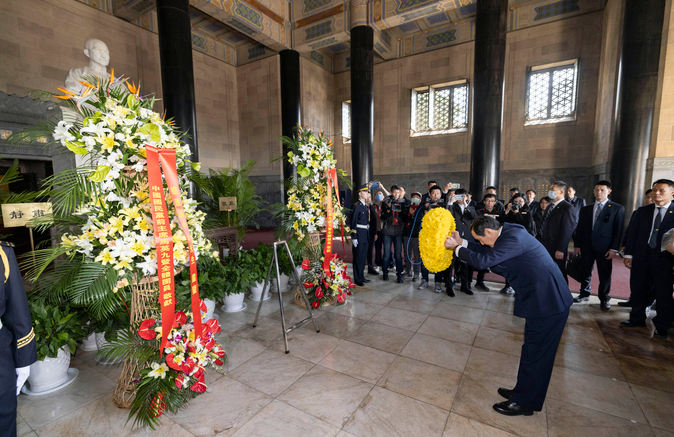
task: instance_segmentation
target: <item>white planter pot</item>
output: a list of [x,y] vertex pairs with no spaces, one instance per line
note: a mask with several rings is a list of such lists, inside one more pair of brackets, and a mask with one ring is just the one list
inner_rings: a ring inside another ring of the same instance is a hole
[[105,331],[100,333],[95,333],[95,338],[97,347],[99,351],[95,358],[96,362],[103,365],[116,364],[122,362],[123,358],[119,357],[115,358],[108,358],[103,355],[100,351],[107,343],[105,339]]
[[[60,349],[56,358],[45,358],[44,361],[38,361],[30,366],[30,374],[27,381],[30,387],[30,391],[34,394],[38,394],[52,390],[66,383],[69,378],[68,371],[71,358],[70,351],[65,347]],[[96,344],[94,339],[94,345]]]
[[201,318],[204,322],[209,320],[213,318],[213,316],[216,304],[216,301],[211,299],[204,299],[204,302],[206,306],[206,314]]
[[236,294],[232,294],[224,297],[223,300],[224,305],[221,309],[225,312],[229,313],[242,311],[248,306],[244,301],[245,293],[238,293]]
[[[280,274],[280,284],[281,290],[282,292],[287,290],[288,286],[289,279],[290,279],[288,275],[284,274]],[[272,279],[272,291],[276,292],[276,279],[275,275]]]
[[[250,288],[251,292],[249,298],[254,301],[259,301],[261,297],[263,290],[264,286],[264,282],[257,282],[256,285]],[[271,297],[270,290],[268,289],[263,299],[263,300],[267,300]]]
[[[298,279],[299,278],[301,278],[301,277],[303,270],[301,266],[297,266],[296,269]],[[296,283],[295,278],[295,276],[294,275],[290,277],[290,279],[289,283],[294,284]]]
[[86,351],[94,351],[98,350],[98,348],[96,342],[95,333],[90,334],[86,339],[82,340],[81,350]]

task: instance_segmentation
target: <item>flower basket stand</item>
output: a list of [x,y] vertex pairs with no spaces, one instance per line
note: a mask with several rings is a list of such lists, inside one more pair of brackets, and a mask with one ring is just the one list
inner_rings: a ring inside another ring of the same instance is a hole
[[[130,325],[131,335],[133,335],[139,327],[142,321],[149,318],[159,318],[158,300],[159,288],[158,276],[148,277],[144,277],[139,281],[135,275],[132,287],[132,291]],[[130,409],[136,393],[140,366],[146,366],[148,363],[140,363],[128,356],[125,360],[123,369],[113,393],[113,402],[119,408]]]
[[[270,279],[272,271],[272,267],[275,267],[278,295],[285,348],[285,354],[289,353],[288,339],[287,336],[289,333],[311,321],[313,322],[318,334],[320,331],[312,311],[308,298],[302,289],[299,275],[297,274],[296,267],[286,240],[275,241],[273,247],[273,256],[268,269],[263,289],[262,296],[264,296],[267,290],[271,285]],[[292,273],[298,285],[298,291],[303,297],[309,316],[289,328],[286,328],[283,300],[280,285],[280,273],[278,257],[278,246],[284,246],[292,265]],[[262,305],[264,300],[260,299],[255,319],[252,328],[256,327]],[[318,239],[320,245],[320,236]]]

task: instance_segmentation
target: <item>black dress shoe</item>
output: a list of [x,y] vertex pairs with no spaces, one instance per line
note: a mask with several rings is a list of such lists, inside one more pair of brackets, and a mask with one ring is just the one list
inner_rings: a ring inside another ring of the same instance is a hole
[[487,292],[491,290],[483,283],[477,283],[474,287],[482,291],[486,291]]
[[389,281],[389,279],[388,275],[384,276],[382,278],[383,281]]
[[450,287],[449,286],[446,290],[447,295],[450,297],[455,297],[455,294],[452,288]]
[[512,389],[500,388],[498,390],[498,394],[504,398],[508,400],[510,400],[512,396],[513,392],[513,390]]
[[365,279],[364,278],[362,282],[365,283],[370,283],[371,281],[372,280]]
[[572,300],[576,303],[585,302],[589,301],[589,296],[577,296],[579,297],[576,297]]
[[377,275],[380,273],[378,272],[377,271],[377,270],[370,268],[368,268],[368,274],[372,274]]
[[632,303],[631,300],[626,300],[628,301],[624,301],[618,302],[618,306],[625,307],[632,307]]
[[654,338],[665,339],[669,338],[668,337],[668,334],[666,330],[661,330],[655,329],[654,334],[653,333]]
[[639,322],[634,322],[631,320],[626,320],[622,322],[621,321],[620,325],[626,327],[631,327],[629,328],[636,327],[646,327],[646,323],[645,321]]
[[358,286],[364,286],[364,283],[358,281],[354,281],[354,284]]
[[474,294],[472,290],[468,288],[461,287],[461,291],[468,295],[472,295]]
[[601,310],[610,310],[611,306],[609,302],[607,301],[605,302],[601,302],[600,307]]
[[404,281],[402,277],[400,276],[398,276],[396,282],[401,284],[405,282]]
[[494,403],[493,409],[497,412],[504,415],[511,416],[517,416],[522,415],[529,416],[533,415],[533,410],[517,404],[509,400],[495,404]]

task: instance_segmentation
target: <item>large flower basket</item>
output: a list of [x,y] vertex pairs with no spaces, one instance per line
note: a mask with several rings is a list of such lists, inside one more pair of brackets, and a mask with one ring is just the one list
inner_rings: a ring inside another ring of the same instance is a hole
[[[321,233],[317,232],[309,233],[309,241],[307,244],[307,250],[304,251],[303,262],[311,262],[309,254],[321,251]],[[301,285],[303,281],[300,274],[300,287],[298,287],[293,300],[293,303],[301,307],[306,308],[306,304],[303,297],[302,298],[302,293],[306,293]],[[331,297],[327,299],[324,305],[333,305],[336,301],[336,297]]]
[[[147,319],[160,317],[158,305],[157,306],[159,289],[158,282],[158,276],[146,276],[139,280],[135,274],[132,285],[132,293],[130,321],[130,329],[133,334],[137,331],[142,321]],[[124,363],[124,366],[116,387],[113,393],[113,401],[118,408],[130,409],[135,396],[137,383],[140,377],[139,372],[140,368],[148,367],[149,363],[139,363],[131,357],[127,357]]]

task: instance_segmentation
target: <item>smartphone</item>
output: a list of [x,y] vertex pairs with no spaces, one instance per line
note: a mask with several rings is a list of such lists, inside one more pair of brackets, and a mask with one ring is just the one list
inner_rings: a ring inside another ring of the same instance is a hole
[[464,200],[464,196],[463,194],[461,195],[455,195],[455,200]]
[[460,183],[451,183],[450,185],[450,189],[457,189],[461,187]]
[[371,190],[375,191],[378,190],[379,190],[379,182],[373,181],[371,181]]

